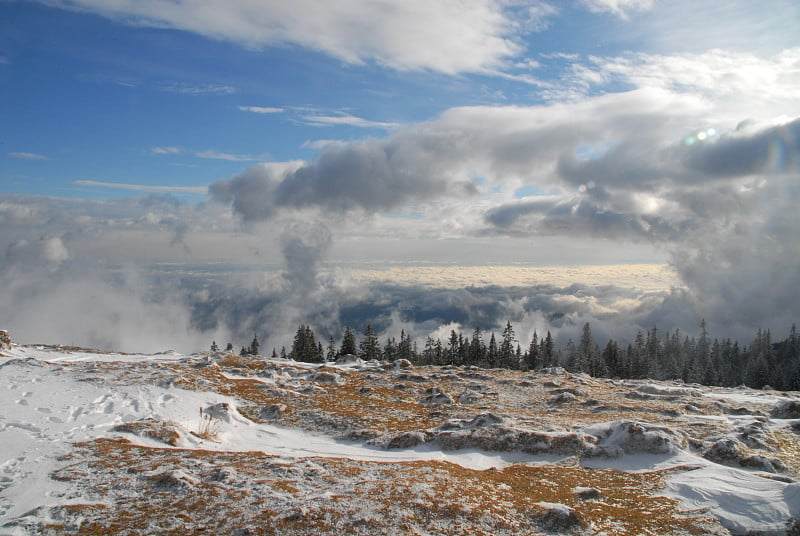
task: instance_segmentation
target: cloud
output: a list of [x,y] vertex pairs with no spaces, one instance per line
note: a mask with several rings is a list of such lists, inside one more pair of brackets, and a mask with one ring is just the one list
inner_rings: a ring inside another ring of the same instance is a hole
[[10,157],[19,159],[30,160],[47,160],[50,159],[46,156],[38,153],[28,152],[10,152],[6,154]]
[[60,264],[70,258],[69,252],[62,238],[58,236],[52,236],[50,237],[41,237],[40,239],[31,241],[23,239],[14,242],[8,246],[5,255],[6,265],[10,268],[14,268],[21,265],[30,265],[42,261],[52,270],[57,269]]
[[362,128],[379,128],[386,129],[398,126],[398,123],[373,121],[343,113],[333,115],[305,115],[300,118],[303,123],[313,126],[337,126],[344,125]]
[[245,162],[258,160],[258,158],[249,155],[226,153],[213,150],[206,150],[195,153],[195,156],[206,159],[214,159],[238,162]]
[[299,0],[292,2],[253,2],[249,0],[185,0],[165,3],[157,0],[98,2],[94,0],[50,0],[46,4],[62,8],[92,12],[126,24],[183,30],[257,49],[269,46],[297,45],[326,54],[353,65],[371,61],[398,70],[431,70],[450,74],[481,71],[494,68],[521,52],[520,34],[541,29],[554,10],[545,4],[535,6],[491,0],[477,0],[466,3],[456,0],[444,0],[432,3],[424,0],[389,1],[373,0],[354,2],[319,2],[312,0]]
[[166,193],[198,194],[203,195],[208,193],[208,186],[177,186],[155,185],[145,185],[107,182],[88,180],[78,180],[73,183],[80,186],[107,188],[129,190],[143,192]]
[[161,147],[154,147],[151,149],[151,153],[158,155],[178,154],[182,152],[182,150],[180,147],[170,146],[165,146]]
[[286,225],[280,234],[281,250],[285,263],[285,276],[290,284],[291,292],[301,295],[305,295],[317,289],[319,285],[317,278],[320,264],[325,258],[330,248],[332,241],[331,231],[322,222],[307,222],[293,221]]
[[373,212],[394,209],[409,201],[438,197],[448,192],[454,195],[463,195],[472,191],[471,185],[465,181],[457,182],[438,165],[434,147],[425,147],[415,139],[401,138],[387,142],[373,140],[338,146],[329,146],[315,163],[306,163],[279,172],[272,166],[261,165],[251,166],[241,175],[212,184],[209,190],[214,199],[225,204],[232,203],[234,210],[246,221],[266,220],[287,209],[318,208],[340,212],[357,209]]
[[170,83],[164,84],[158,87],[162,91],[193,96],[210,96],[231,95],[237,93],[237,89],[232,86],[224,84],[205,84],[197,85],[182,83]]
[[273,107],[251,106],[238,106],[237,108],[242,111],[260,114],[273,114],[285,112],[283,108]]
[[643,11],[652,9],[654,3],[653,0],[582,0],[582,3],[591,11],[597,13],[610,13],[624,19],[628,19],[630,12],[637,11]]

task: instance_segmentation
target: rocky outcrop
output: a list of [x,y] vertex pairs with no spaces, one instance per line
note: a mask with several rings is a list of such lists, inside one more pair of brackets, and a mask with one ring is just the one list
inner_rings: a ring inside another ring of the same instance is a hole
[[0,330],[0,351],[6,350],[10,350],[12,346],[11,339],[7,331],[5,330]]

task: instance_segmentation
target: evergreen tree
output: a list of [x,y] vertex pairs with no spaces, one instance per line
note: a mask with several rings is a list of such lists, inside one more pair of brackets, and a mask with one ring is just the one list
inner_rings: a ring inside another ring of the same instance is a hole
[[278,355],[275,348],[273,348],[271,356],[273,358],[277,358],[278,356]]
[[528,350],[525,356],[525,362],[527,370],[536,370],[539,366],[540,362],[538,336],[535,330],[534,331]]
[[230,342],[228,342],[225,349],[226,352],[232,352],[233,350],[233,344]]
[[602,352],[601,356],[606,366],[606,368],[610,377],[626,377],[622,374],[623,368],[622,357],[622,353],[616,341],[610,339]]
[[339,353],[341,355],[356,355],[357,351],[355,334],[349,326],[345,328],[345,332],[343,336],[342,343]]
[[487,363],[490,368],[495,368],[498,366],[499,354],[496,341],[494,332],[492,332],[488,348],[487,355]]
[[310,326],[301,324],[297,330],[289,356],[293,360],[304,362],[320,362],[324,359],[320,350],[321,346],[317,342],[314,334]]
[[257,335],[254,334],[254,338],[251,342],[249,349],[249,355],[258,355],[259,353],[260,348],[260,344],[257,338]]
[[336,350],[335,341],[333,335],[330,335],[328,341],[327,352],[326,357],[326,361],[332,362],[336,360]]
[[395,361],[398,357],[398,349],[396,341],[394,337],[388,337],[383,352],[384,359],[390,361]]
[[460,349],[459,348],[459,339],[458,334],[452,329],[448,342],[449,344],[447,352],[447,361],[453,363],[457,361]]
[[376,360],[381,358],[380,344],[377,336],[371,324],[367,324],[363,334],[363,337],[359,346],[359,358],[366,360]]
[[398,357],[401,359],[405,359],[414,362],[416,357],[411,343],[410,336],[406,334],[404,330],[401,329],[401,335],[400,340],[398,346]]
[[557,365],[555,353],[554,344],[550,331],[548,329],[546,336],[542,339],[540,355],[542,359],[542,363],[544,367],[552,367]]
[[211,345],[210,350],[212,353],[215,353],[219,351],[219,348],[215,340],[213,340]]
[[515,353],[514,348],[516,341],[515,333],[509,320],[502,334],[502,340],[499,351],[500,367],[512,369],[519,367],[514,364]]
[[469,349],[469,345],[466,339],[463,335],[463,333],[459,333],[459,337],[458,340],[459,342],[457,358],[455,361],[451,362],[451,364],[458,365],[465,364],[468,360]]
[[423,363],[428,364],[440,364],[437,358],[435,350],[435,342],[432,336],[427,336],[425,346],[421,358]]
[[469,347],[467,360],[465,364],[472,365],[478,365],[484,362],[485,359],[486,349],[483,339],[482,329],[476,326],[473,332]]

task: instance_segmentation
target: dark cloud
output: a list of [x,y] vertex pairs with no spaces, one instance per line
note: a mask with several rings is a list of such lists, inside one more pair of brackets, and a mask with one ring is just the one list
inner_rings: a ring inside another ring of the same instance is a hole
[[285,226],[281,234],[281,250],[285,263],[285,276],[290,284],[290,291],[299,294],[306,294],[316,289],[319,285],[317,278],[320,264],[325,258],[332,243],[332,236],[328,227],[319,222],[291,222]]
[[214,199],[223,203],[231,203],[234,211],[246,222],[269,220],[280,211],[288,209],[319,208],[327,211],[344,212],[355,209],[373,212],[395,209],[407,203],[431,200],[448,193],[459,196],[475,193],[475,186],[465,180],[454,180],[443,168],[432,147],[422,147],[414,137],[399,136],[388,141],[371,140],[345,145],[334,144],[326,148],[316,162],[304,164],[290,170],[277,170],[273,167],[264,165],[251,166],[241,175],[212,184],[208,189]]
[[536,199],[514,202],[492,208],[484,214],[485,221],[497,232],[518,236],[528,235],[593,236],[603,238],[631,240],[673,239],[677,237],[681,227],[685,226],[686,222],[678,222],[677,226],[656,215],[619,212],[603,204],[594,202],[589,196],[576,196],[563,199]]
[[751,129],[744,129],[730,133],[711,143],[698,142],[685,146],[684,153],[685,164],[687,168],[706,177],[735,177],[767,173],[797,173],[800,169],[800,118],[787,124],[758,131]]
[[800,118],[783,125],[759,130],[752,124],[727,133],[718,133],[712,128],[701,130],[667,144],[646,136],[641,138],[631,137],[618,144],[601,157],[590,159],[579,159],[572,153],[561,154],[556,171],[562,179],[575,186],[591,182],[611,188],[632,188],[645,191],[654,191],[666,184],[700,184],[764,173],[794,173],[800,169]]

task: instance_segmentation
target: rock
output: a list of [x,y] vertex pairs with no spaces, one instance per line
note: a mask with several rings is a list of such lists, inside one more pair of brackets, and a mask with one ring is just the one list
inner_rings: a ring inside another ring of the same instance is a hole
[[589,451],[586,455],[595,456],[618,457],[624,454],[635,454],[639,453],[656,454],[664,454],[678,452],[687,441],[685,435],[670,428],[633,421],[620,420],[586,427],[584,431],[596,437],[598,441],[596,448]]
[[699,389],[683,387],[676,387],[653,384],[646,384],[638,386],[637,390],[638,392],[646,394],[667,397],[674,397],[687,396],[698,397],[702,395],[702,393]]
[[504,423],[504,419],[491,413],[484,413],[478,415],[471,420],[465,423],[465,427],[470,428],[476,428],[490,426],[495,426]]
[[111,432],[130,433],[140,437],[146,437],[163,443],[172,446],[178,446],[180,438],[180,434],[175,426],[152,418],[147,418],[140,421],[129,422],[116,425],[110,429]]
[[364,363],[361,359],[356,356],[352,354],[347,354],[341,356],[336,359],[335,363],[338,365],[361,365]]
[[593,487],[575,487],[572,491],[579,499],[584,500],[602,500],[602,493],[597,489]]
[[186,494],[200,482],[195,478],[179,470],[164,472],[148,476],[147,479],[155,492],[164,492],[178,494]]
[[485,396],[480,393],[472,391],[467,391],[458,396],[459,403],[464,404],[475,404]]
[[563,392],[555,396],[550,399],[549,404],[554,405],[559,405],[567,403],[574,402],[577,398],[575,395],[569,392]]
[[742,450],[743,446],[740,441],[730,438],[725,438],[714,443],[701,455],[705,458],[716,463],[729,464],[732,462],[737,462],[742,456]]
[[259,419],[263,421],[272,421],[280,419],[287,409],[287,406],[280,404],[273,404],[266,406],[262,407],[259,411]]
[[783,462],[776,458],[767,457],[759,455],[749,455],[743,443],[737,439],[727,438],[714,443],[702,456],[711,461],[725,465],[745,467],[764,471],[768,473],[787,473],[788,469]]
[[309,380],[315,383],[326,384],[340,385],[344,383],[338,373],[327,371],[317,371],[310,376]]
[[0,330],[0,351],[7,350],[11,350],[12,346],[11,338],[6,330]]
[[772,418],[783,419],[800,419],[800,400],[796,399],[780,401],[773,409],[770,414]]
[[235,411],[229,403],[225,402],[221,402],[207,407],[201,411],[202,413],[210,418],[229,423],[231,422],[231,414]]
[[409,360],[405,359],[399,359],[394,362],[394,367],[400,369],[406,369],[413,368],[413,365]]
[[452,398],[447,393],[441,392],[440,393],[431,395],[422,399],[421,403],[426,405],[431,404],[453,404],[454,402]]
[[428,437],[424,432],[416,431],[412,431],[395,434],[390,434],[379,437],[369,441],[370,444],[378,446],[388,450],[395,449],[406,449],[415,447],[426,442]]
[[539,528],[547,532],[562,533],[566,531],[571,531],[584,527],[583,523],[574,509],[563,504],[555,503],[540,502],[535,504],[544,510],[534,516],[534,520]]

